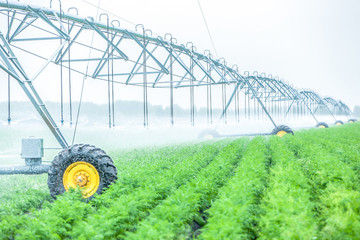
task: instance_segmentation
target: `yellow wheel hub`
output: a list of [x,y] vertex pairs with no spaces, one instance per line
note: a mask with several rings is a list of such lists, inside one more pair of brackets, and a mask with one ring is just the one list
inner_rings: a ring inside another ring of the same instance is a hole
[[321,125],[317,128],[327,128],[323,125]]
[[83,161],[79,161],[74,163],[67,167],[64,173],[63,178],[63,184],[66,191],[67,191],[71,188],[75,188],[80,187],[84,198],[87,198],[91,196],[96,192],[98,188],[100,183],[100,179],[99,174],[95,167],[91,164]]
[[349,123],[353,123],[353,121],[349,121]]
[[276,135],[280,137],[283,137],[286,133],[287,135],[287,132],[282,130],[278,132],[277,133]]
[[336,123],[337,126],[343,125],[340,123]]

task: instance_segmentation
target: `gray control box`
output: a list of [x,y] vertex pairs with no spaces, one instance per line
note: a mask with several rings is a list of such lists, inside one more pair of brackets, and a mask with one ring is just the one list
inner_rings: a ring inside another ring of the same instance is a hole
[[25,138],[27,139],[22,139],[22,149],[21,154],[22,158],[27,159],[41,159],[44,155],[43,143],[43,139],[39,138]]

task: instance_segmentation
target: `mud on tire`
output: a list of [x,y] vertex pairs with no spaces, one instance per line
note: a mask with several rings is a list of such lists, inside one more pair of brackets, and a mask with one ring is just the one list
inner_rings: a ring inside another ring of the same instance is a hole
[[343,125],[344,124],[343,121],[339,120],[338,119],[335,123],[335,125]]
[[285,125],[278,125],[280,126],[276,126],[271,133],[271,135],[278,135],[278,133],[283,131],[287,133],[287,134],[291,134],[294,135],[294,133],[291,128]]
[[316,126],[316,128],[329,128],[328,124],[324,122],[319,122]]
[[350,119],[349,118],[348,123],[353,123],[357,121],[357,119]]
[[103,190],[107,188],[112,183],[117,179],[117,170],[112,160],[103,150],[91,145],[85,144],[76,144],[60,152],[54,159],[51,164],[48,174],[48,186],[50,190],[50,193],[55,199],[57,195],[63,194],[66,191],[63,184],[63,176],[66,169],[72,164],[80,161],[89,163],[95,167],[98,172],[100,180],[98,188],[94,194],[87,199],[93,198],[95,194],[101,194]]

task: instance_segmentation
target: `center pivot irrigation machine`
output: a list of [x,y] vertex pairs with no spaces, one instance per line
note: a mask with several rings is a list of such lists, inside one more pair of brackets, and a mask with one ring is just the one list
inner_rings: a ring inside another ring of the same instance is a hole
[[[220,120],[226,122],[230,114],[234,114],[237,124],[243,116],[246,120],[251,117],[267,119],[275,126],[271,134],[282,136],[287,133],[294,133],[288,126],[275,124],[276,119],[293,119],[307,117],[313,118],[318,127],[329,127],[326,123],[318,121],[319,117],[326,115],[332,117],[337,124],[343,124],[336,117],[341,116],[349,118],[351,111],[343,102],[328,98],[323,98],[311,90],[299,90],[271,75],[245,72],[240,74],[236,65],[229,67],[224,59],[214,59],[210,52],[199,53],[193,43],[178,44],[176,39],[169,33],[163,37],[155,36],[141,25],[136,25],[135,31],[121,28],[118,20],[111,21],[106,13],[100,14],[98,19],[78,17],[77,8],[70,8],[66,12],[61,9],[57,10],[51,8],[43,8],[4,1],[0,1],[0,68],[9,78],[0,82],[8,88],[9,96],[9,125],[11,121],[10,112],[10,89],[12,81],[17,82],[63,149],[50,164],[42,164],[43,150],[43,140],[38,138],[22,139],[22,156],[25,160],[25,166],[0,166],[0,174],[33,174],[48,173],[48,183],[52,197],[61,194],[70,188],[81,187],[84,198],[91,198],[95,193],[99,194],[117,178],[117,170],[111,158],[102,150],[91,145],[68,143],[40,97],[33,83],[51,66],[60,69],[58,78],[47,79],[48,84],[60,79],[61,103],[61,124],[64,124],[63,111],[63,93],[68,93],[71,109],[72,83],[75,74],[82,75],[82,87],[87,78],[102,81],[107,85],[109,127],[115,127],[115,114],[114,101],[116,92],[114,85],[123,86],[129,85],[142,87],[144,126],[149,125],[148,88],[163,88],[169,95],[169,106],[170,123],[174,125],[174,90],[189,88],[190,122],[194,126],[195,118],[195,88],[204,88],[206,92],[206,115],[209,126],[213,124],[214,91],[219,90],[221,97],[222,112]],[[219,135],[214,129],[201,134]],[[29,62],[33,57],[39,61]],[[72,123],[72,114],[70,110],[70,123]],[[84,88],[81,87],[81,100]]]

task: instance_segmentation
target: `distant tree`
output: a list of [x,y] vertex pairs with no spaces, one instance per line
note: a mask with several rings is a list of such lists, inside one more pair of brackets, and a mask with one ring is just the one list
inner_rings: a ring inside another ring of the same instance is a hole
[[356,105],[354,108],[353,113],[354,116],[356,116],[360,117],[360,106]]

